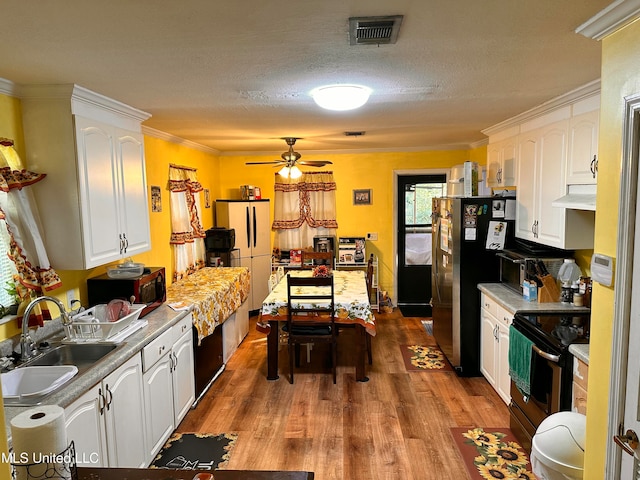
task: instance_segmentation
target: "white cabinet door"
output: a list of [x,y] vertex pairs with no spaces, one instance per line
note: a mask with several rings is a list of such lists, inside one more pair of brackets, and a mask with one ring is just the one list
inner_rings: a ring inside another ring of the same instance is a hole
[[109,458],[109,467],[124,467],[141,468],[146,467],[145,428],[144,397],[142,379],[142,364],[140,355],[135,355],[103,380],[102,384],[106,393],[107,404],[104,413],[106,425],[107,441],[107,447]]
[[538,223],[535,232],[535,240],[546,245],[562,248],[566,248],[564,243],[565,237],[565,209],[552,206],[552,202],[565,194],[565,170],[568,148],[567,144],[568,128],[568,120],[564,120],[543,128],[540,133],[536,175],[535,180],[535,193],[536,199],[535,218]]
[[486,310],[482,309],[481,312],[481,357],[480,368],[481,372],[490,384],[495,388],[496,380],[496,368],[495,364],[496,352],[496,321]]
[[79,202],[82,214],[82,230],[85,264],[88,268],[113,261],[121,257],[121,247],[118,234],[121,230],[119,211],[119,176],[115,154],[114,141],[109,126],[78,116],[75,119],[78,163]]
[[117,232],[122,232],[124,244],[123,255],[131,256],[151,249],[150,240],[149,209],[147,199],[146,174],[143,139],[141,134],[126,131],[121,129],[117,129],[116,146],[116,155],[119,161],[120,181],[120,200],[118,205],[120,214],[120,228]]
[[488,154],[487,185],[494,188],[499,187],[511,187],[516,185],[516,155],[517,143],[516,138],[505,139],[488,146]]
[[234,312],[222,323],[223,353],[223,360],[226,364],[237,349],[238,345],[238,335],[236,327],[236,313]]
[[163,445],[166,439],[175,430],[173,399],[172,360],[168,352],[143,375],[145,402],[146,440],[147,449],[146,456],[146,463],[150,464]]
[[173,358],[173,373],[172,377],[173,387],[173,406],[175,418],[175,426],[177,427],[180,422],[188,412],[195,400],[194,352],[193,351],[193,332],[189,329],[178,339],[173,348],[172,354]]
[[507,404],[511,402],[510,389],[511,379],[509,373],[509,362],[508,358],[509,346],[509,327],[513,320],[513,314],[499,305],[497,310],[497,326],[496,369],[496,380],[495,389]]
[[539,143],[537,131],[531,131],[521,136],[518,147],[517,186],[516,232],[517,237],[529,240],[535,240],[534,234],[536,225],[535,209],[536,201],[536,186],[535,182]]
[[77,463],[81,466],[107,467],[108,463],[107,445],[104,420],[101,410],[105,407],[102,385],[98,384],[80,397],[65,409],[65,420],[67,436],[69,442],[73,441],[75,446]]
[[570,125],[569,138],[569,151],[567,167],[567,184],[571,185],[576,184],[597,184],[597,161],[598,145],[599,123],[599,109],[572,117]]

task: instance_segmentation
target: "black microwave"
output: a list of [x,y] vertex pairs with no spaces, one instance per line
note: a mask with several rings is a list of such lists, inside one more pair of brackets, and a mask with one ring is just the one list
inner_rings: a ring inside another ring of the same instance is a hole
[[158,307],[166,300],[166,280],[164,267],[147,267],[141,276],[128,279],[111,278],[106,274],[87,279],[88,301],[90,306],[107,303],[114,299],[124,299],[137,304],[146,304],[141,313],[141,317]]

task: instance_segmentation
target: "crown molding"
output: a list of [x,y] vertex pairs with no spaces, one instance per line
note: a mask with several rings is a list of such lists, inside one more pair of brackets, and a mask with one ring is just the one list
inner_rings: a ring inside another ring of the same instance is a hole
[[573,104],[583,99],[596,95],[600,92],[600,80],[598,79],[586,84],[558,97],[552,99],[531,109],[524,112],[483,130],[481,132],[489,137],[509,128],[515,127],[553,111]]
[[205,153],[216,155],[220,155],[222,153],[217,150],[192,141],[184,139],[150,127],[142,125],[142,131],[143,135],[173,143],[181,145],[192,149],[201,151]]
[[0,94],[2,94],[13,97],[18,97],[18,86],[14,83],[6,79],[0,78]]
[[622,28],[640,17],[640,0],[617,0],[577,28],[575,32],[591,39],[600,40]]

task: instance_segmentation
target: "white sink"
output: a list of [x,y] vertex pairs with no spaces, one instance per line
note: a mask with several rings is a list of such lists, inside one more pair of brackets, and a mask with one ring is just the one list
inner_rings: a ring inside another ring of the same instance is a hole
[[2,389],[3,398],[9,400],[19,400],[34,399],[45,395],[54,391],[75,376],[78,371],[78,367],[71,365],[60,365],[58,366],[28,366],[15,369],[1,375]]

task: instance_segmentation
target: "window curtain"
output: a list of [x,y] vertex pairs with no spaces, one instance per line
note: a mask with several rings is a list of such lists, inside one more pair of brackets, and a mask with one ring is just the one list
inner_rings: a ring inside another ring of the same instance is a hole
[[275,178],[274,211],[274,221],[272,227],[275,232],[275,247],[284,250],[313,248],[313,236],[328,236],[335,235],[338,226],[336,218],[336,201],[335,194],[336,186],[333,176],[333,172],[307,172],[297,179],[285,178],[277,174]]
[[204,239],[206,235],[201,224],[201,210],[199,194],[203,189],[197,179],[196,170],[192,168],[174,165],[170,165],[169,173],[170,206],[172,230],[170,243],[173,247],[174,259],[174,269],[173,280],[175,281],[183,278],[205,266],[205,250]]
[[[4,220],[10,238],[8,256],[15,263],[17,272],[14,278],[18,292],[23,301],[59,287],[63,284],[58,275],[51,266],[45,249],[37,206],[30,186],[44,179],[46,174],[31,172],[22,168],[22,163],[11,142],[3,138],[0,142],[0,218]],[[29,319],[30,325],[43,325],[43,320],[52,318],[47,309],[43,308]]]

